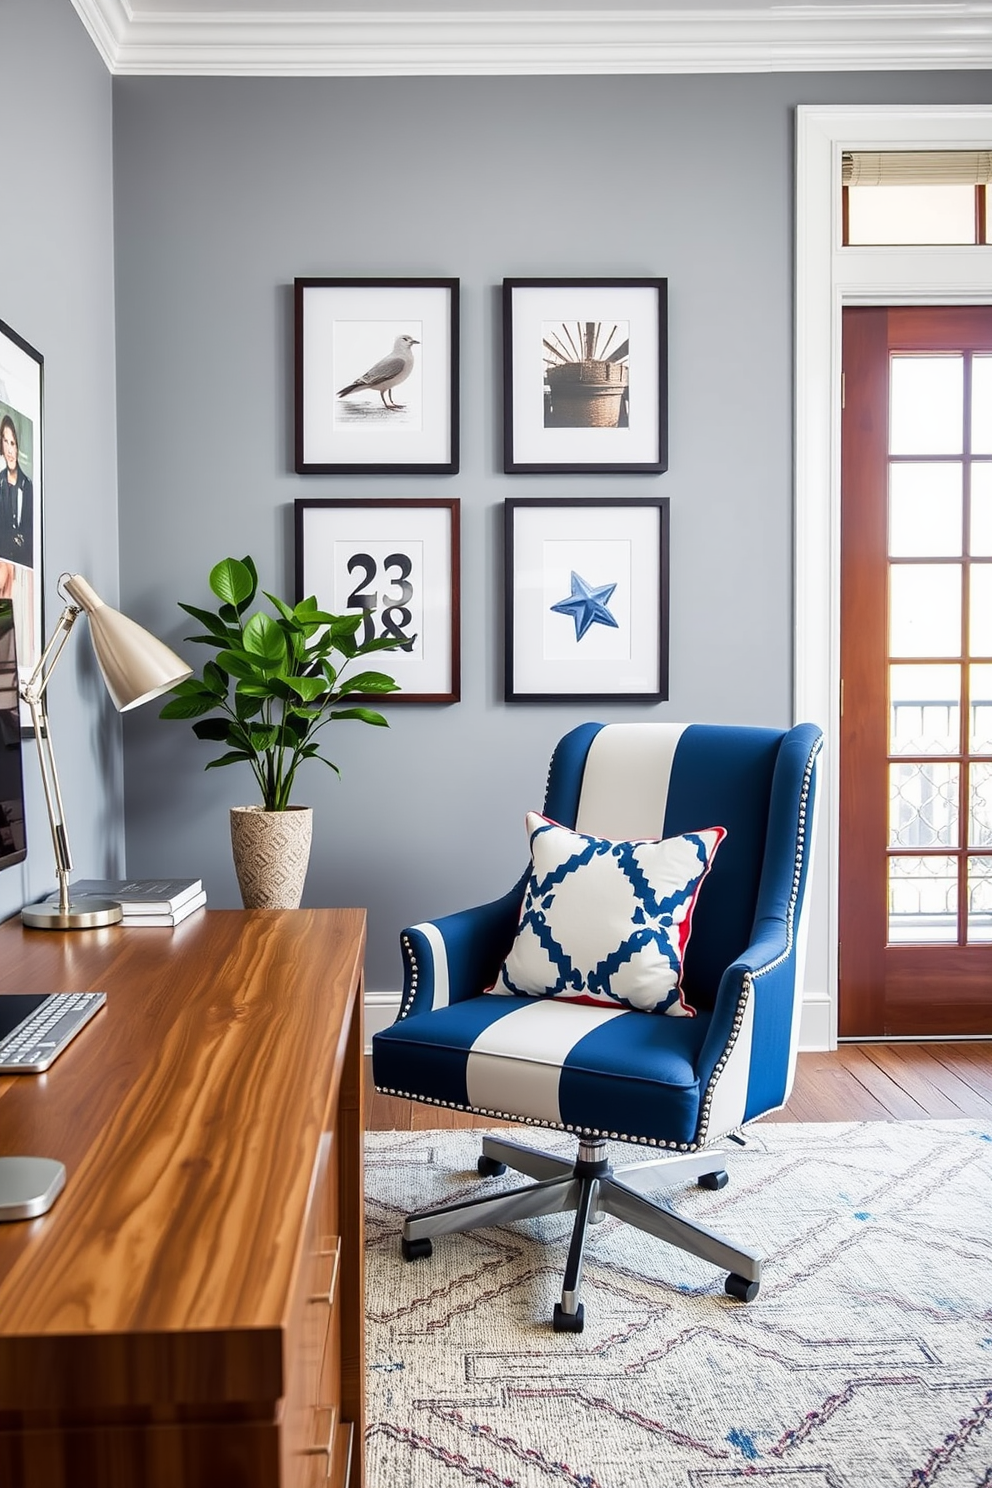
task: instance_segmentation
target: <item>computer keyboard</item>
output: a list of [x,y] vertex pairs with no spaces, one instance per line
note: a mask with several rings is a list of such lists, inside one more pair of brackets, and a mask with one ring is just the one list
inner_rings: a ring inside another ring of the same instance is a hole
[[0,1042],[0,1073],[40,1073],[47,1069],[84,1025],[107,1000],[104,992],[80,992],[76,993],[53,993]]

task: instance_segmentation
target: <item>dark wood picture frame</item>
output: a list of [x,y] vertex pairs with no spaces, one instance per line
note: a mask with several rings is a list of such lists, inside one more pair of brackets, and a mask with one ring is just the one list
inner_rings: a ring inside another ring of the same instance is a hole
[[369,634],[410,635],[413,649],[386,650],[372,655],[369,666],[393,676],[403,690],[392,694],[368,694],[379,703],[452,703],[460,700],[460,501],[456,498],[391,499],[387,498],[299,498],[294,502],[296,602],[314,593],[322,607],[335,614],[364,613]]
[[573,499],[563,498],[510,498],[504,503],[505,643],[505,700],[542,702],[660,702],[668,698],[670,517],[668,497]]
[[[0,320],[0,596],[12,600],[20,680],[24,683],[34,670],[44,648],[44,601],[43,546],[44,524],[43,443],[44,357],[13,329]],[[20,724],[23,735],[33,734],[29,709],[20,704]],[[8,480],[8,454],[13,460],[13,483]]]
[[454,474],[459,468],[459,280],[452,278],[361,279],[320,277],[294,280],[295,470],[302,474]]
[[661,473],[668,467],[667,278],[513,279],[503,280],[504,472],[509,473]]

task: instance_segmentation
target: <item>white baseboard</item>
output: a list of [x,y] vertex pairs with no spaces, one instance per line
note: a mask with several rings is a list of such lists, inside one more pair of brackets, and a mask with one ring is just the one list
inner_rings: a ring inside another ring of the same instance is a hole
[[[807,994],[802,1008],[799,1049],[806,1052],[832,1049],[832,1005],[828,996]],[[364,1036],[366,1053],[371,1053],[371,1037],[394,1022],[399,1009],[401,996],[399,992],[375,992],[366,994],[364,1006]]]
[[364,1006],[364,1021],[363,1028],[365,1052],[371,1054],[371,1040],[374,1034],[388,1027],[395,1019],[398,1013],[402,995],[398,992],[370,992],[365,995]]
[[801,1017],[799,1045],[800,1052],[829,1051],[836,1047],[833,1027],[833,1004],[828,994],[814,994],[807,991],[803,1003]]

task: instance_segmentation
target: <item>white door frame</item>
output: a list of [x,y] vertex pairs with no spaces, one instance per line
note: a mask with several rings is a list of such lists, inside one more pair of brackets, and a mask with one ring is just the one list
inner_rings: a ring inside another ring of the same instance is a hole
[[840,473],[841,311],[848,304],[992,303],[992,247],[841,248],[841,153],[846,149],[992,148],[992,107],[890,107],[801,106],[797,109],[795,505],[794,594],[794,717],[819,722],[828,737],[821,778],[820,833],[811,886],[810,934],[801,1035],[802,1048],[835,1048],[837,1043],[839,780],[838,759],[840,655]]

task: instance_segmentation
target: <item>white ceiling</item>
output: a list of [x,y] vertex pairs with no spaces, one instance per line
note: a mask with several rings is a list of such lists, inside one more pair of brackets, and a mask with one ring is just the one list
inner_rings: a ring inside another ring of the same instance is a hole
[[528,7],[522,0],[432,0],[428,10],[417,0],[231,0],[71,0],[111,72],[118,74],[293,75],[297,76],[740,72],[992,68],[992,3],[901,3],[897,0],[834,0],[830,3],[774,4],[751,0],[698,0],[692,5],[633,0],[621,9],[607,9],[603,0],[544,0]]

